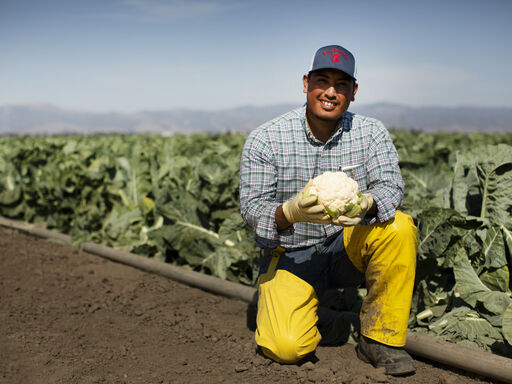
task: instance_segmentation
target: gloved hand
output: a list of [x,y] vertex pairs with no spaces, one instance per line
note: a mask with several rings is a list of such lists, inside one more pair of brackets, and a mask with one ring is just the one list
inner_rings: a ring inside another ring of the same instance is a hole
[[299,222],[308,222],[313,223],[328,224],[331,222],[331,218],[325,211],[323,205],[317,204],[317,196],[312,196],[305,198],[302,197],[302,193],[305,189],[310,187],[312,180],[310,180],[303,190],[298,193],[294,198],[285,202],[282,206],[284,215],[291,224]]
[[354,226],[360,223],[365,216],[369,209],[373,206],[374,202],[373,197],[369,194],[362,194],[362,198],[360,206],[361,207],[361,211],[359,215],[352,217],[348,217],[342,215],[335,219],[332,219],[332,224],[341,226],[346,227],[350,226]]

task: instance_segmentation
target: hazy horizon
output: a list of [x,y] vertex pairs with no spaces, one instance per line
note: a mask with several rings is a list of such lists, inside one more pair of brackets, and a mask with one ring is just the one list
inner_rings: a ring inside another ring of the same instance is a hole
[[[216,112],[229,111],[238,109],[251,108],[259,109],[264,108],[274,108],[277,106],[286,106],[292,108],[297,108],[305,104],[305,100],[294,102],[280,102],[272,104],[265,104],[261,105],[253,104],[248,104],[229,107],[211,108],[202,108],[172,107],[152,108],[127,111],[111,109],[112,110],[97,110],[82,108],[69,108],[46,102],[10,103],[0,104],[0,108],[10,108],[25,107],[47,109],[56,109],[65,112],[95,114],[112,114],[129,115],[150,112],[184,111],[193,112]],[[504,110],[512,110],[512,106],[488,106],[466,105],[453,105],[449,106],[438,104],[436,105],[432,104],[417,106],[404,103],[397,103],[385,101],[364,103],[352,102],[349,107],[349,111],[369,107],[384,106],[399,107],[409,109],[427,109],[431,108],[438,109],[486,109],[493,110],[497,109]]]
[[[88,134],[93,133],[154,133],[169,134],[173,133],[226,132],[248,132],[260,125],[292,109],[299,107],[302,104],[278,104],[261,107],[249,106],[212,111],[183,109],[148,110],[128,113],[116,112],[90,112],[59,108],[46,105],[33,106],[28,104],[9,107],[0,105],[0,134],[55,134],[69,132]],[[415,107],[386,103],[362,104],[348,108],[352,112],[379,119],[389,128],[424,131],[425,132],[443,131],[448,132],[512,132],[512,108],[482,107]]]

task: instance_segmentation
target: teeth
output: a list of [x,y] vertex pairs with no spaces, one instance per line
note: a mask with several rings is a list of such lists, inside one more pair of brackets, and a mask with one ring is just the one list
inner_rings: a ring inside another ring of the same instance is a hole
[[322,102],[322,103],[328,106],[334,106],[334,103],[323,101]]

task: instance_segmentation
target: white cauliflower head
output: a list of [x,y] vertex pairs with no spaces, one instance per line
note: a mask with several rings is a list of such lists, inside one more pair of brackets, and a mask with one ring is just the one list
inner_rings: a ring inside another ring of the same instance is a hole
[[349,177],[343,172],[332,172],[328,171],[316,177],[315,177],[303,191],[303,197],[317,196],[317,203],[323,205],[326,211],[331,217],[336,218],[342,215],[350,217],[358,215],[361,211],[360,205],[361,201],[361,194],[357,182]]

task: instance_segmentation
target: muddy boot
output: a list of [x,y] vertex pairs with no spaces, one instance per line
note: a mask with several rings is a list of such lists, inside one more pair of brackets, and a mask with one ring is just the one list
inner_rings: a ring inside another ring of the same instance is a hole
[[356,346],[357,356],[364,362],[372,364],[375,368],[384,367],[387,374],[395,376],[410,374],[416,372],[412,357],[402,348],[398,347],[393,347],[385,345],[360,335],[358,345]]

